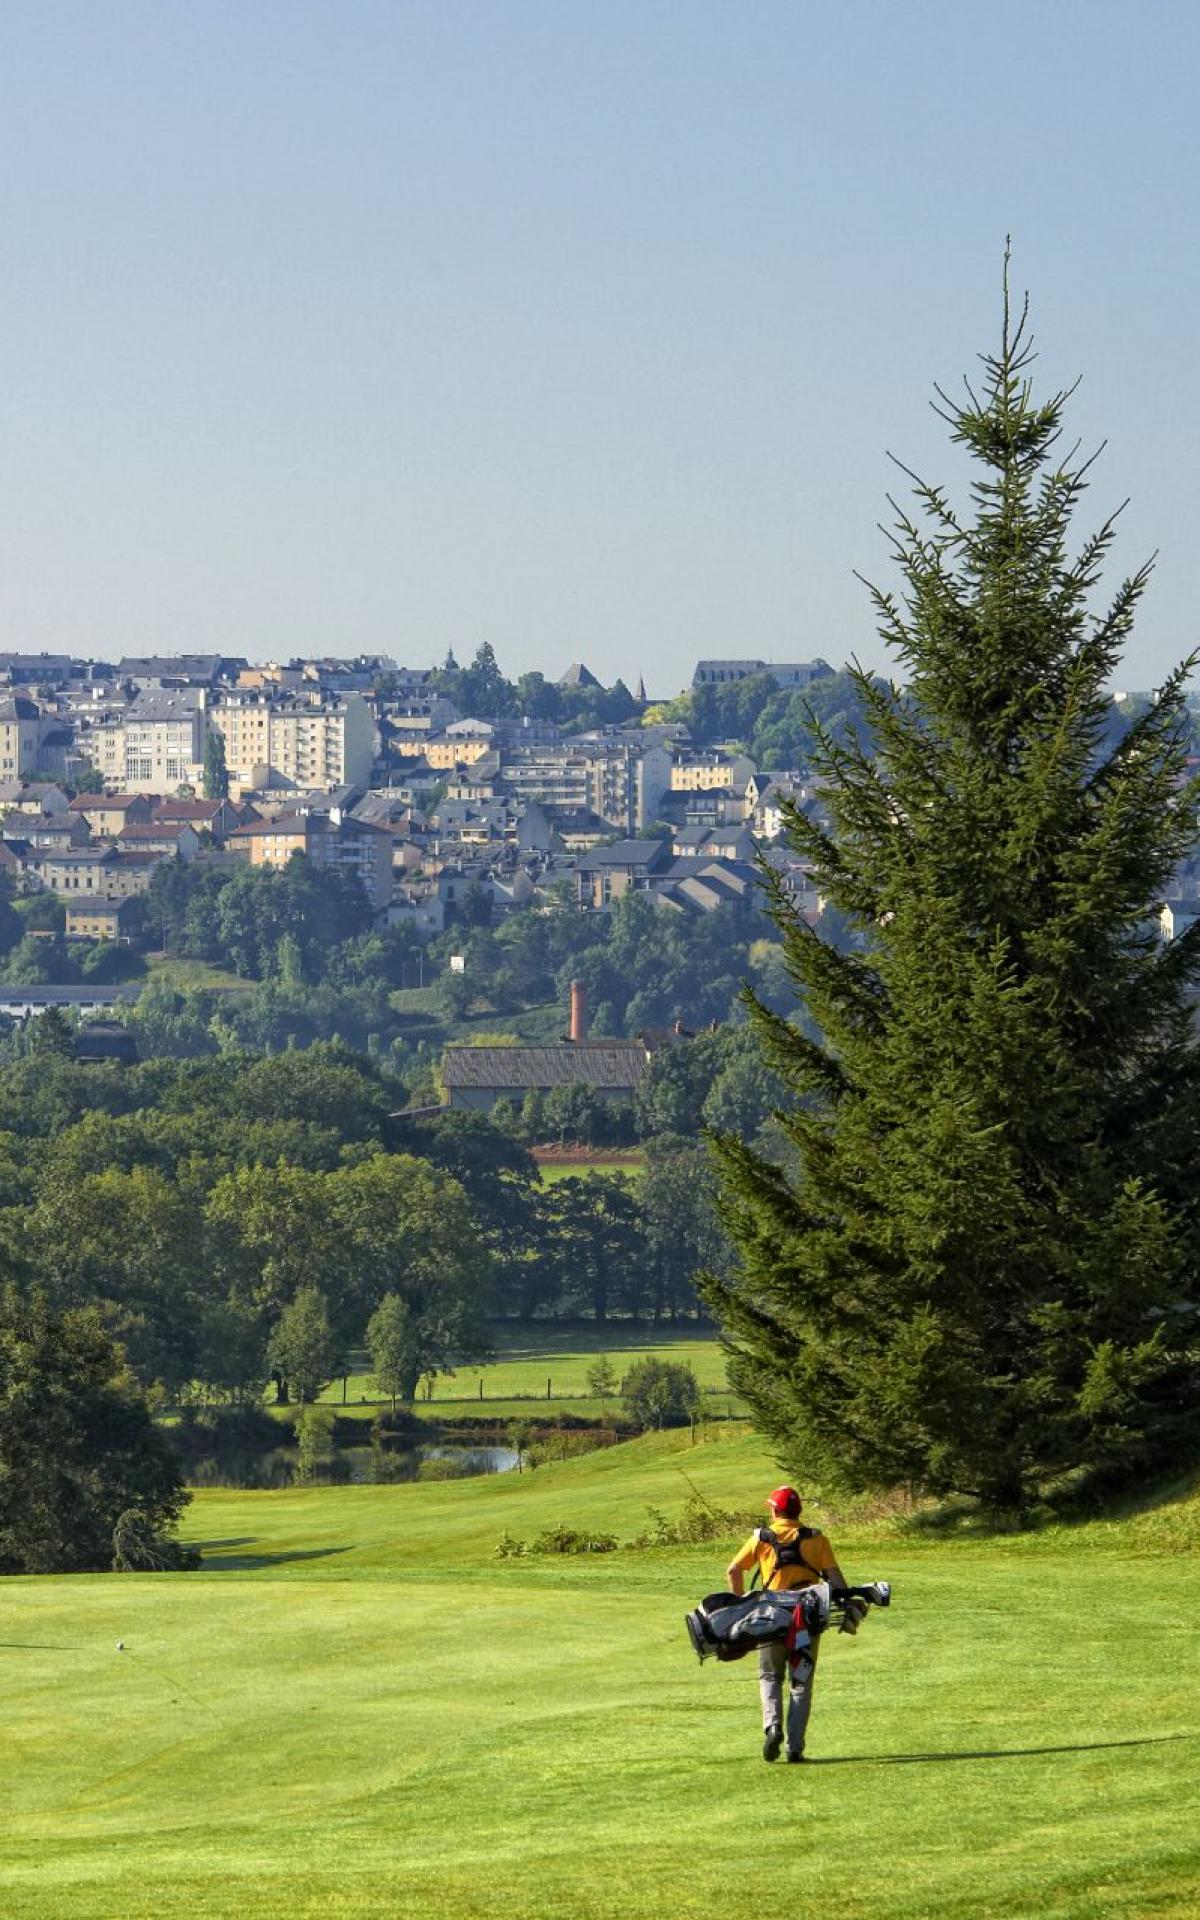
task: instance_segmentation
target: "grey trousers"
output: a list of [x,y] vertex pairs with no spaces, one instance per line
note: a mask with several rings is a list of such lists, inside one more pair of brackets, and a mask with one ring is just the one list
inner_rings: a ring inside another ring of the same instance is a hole
[[[773,1643],[759,1649],[759,1680],[764,1732],[784,1731],[783,1697],[788,1661],[786,1646],[781,1643]],[[792,1680],[786,1718],[786,1743],[790,1751],[803,1752],[811,1707],[813,1680],[818,1644],[815,1640],[798,1660]]]

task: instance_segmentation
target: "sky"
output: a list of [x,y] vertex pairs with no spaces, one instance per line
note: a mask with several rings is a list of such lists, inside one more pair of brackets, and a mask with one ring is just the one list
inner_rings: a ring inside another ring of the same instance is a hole
[[964,462],[928,406],[934,380],[952,386],[998,338],[1004,235],[1012,233],[1014,284],[1029,289],[1045,387],[1082,379],[1069,422],[1086,446],[1107,440],[1087,504],[1088,524],[1128,497],[1115,571],[1160,557],[1119,685],[1148,687],[1200,640],[1197,339],[1200,8],[1170,0],[1013,0],[1001,9],[937,0],[602,0],[4,0],[0,96],[0,646],[94,655],[201,649],[267,658],[380,651],[419,667],[490,640],[505,670],[559,676],[573,660],[666,695],[688,681],[700,655],[888,663],[857,573],[892,583],[881,521],[899,477],[887,453],[958,489]]

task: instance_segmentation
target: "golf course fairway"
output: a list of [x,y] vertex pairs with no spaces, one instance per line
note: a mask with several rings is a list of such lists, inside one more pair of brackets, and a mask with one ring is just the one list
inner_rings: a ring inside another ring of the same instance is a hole
[[9,1578],[0,1583],[0,1661],[6,1720],[0,1760],[0,1915],[70,1920],[75,1916],[392,1915],[711,1920],[730,1911],[860,1920],[1002,1915],[1054,1920],[1200,1913],[1200,1501],[1188,1494],[1123,1519],[1026,1535],[933,1537],[828,1523],[849,1577],[893,1579],[895,1603],[853,1639],[832,1634],[821,1652],[807,1766],[762,1764],[754,1662],[699,1667],[684,1635],[683,1612],[723,1580],[727,1543],[574,1557],[496,1559],[501,1532],[527,1538],[556,1521],[632,1537],[652,1505],[678,1515],[694,1486],[720,1507],[757,1507],[779,1471],[756,1440],[733,1428],[693,1447],[687,1434],[654,1436],[530,1474],[445,1483],[197,1495],[183,1532],[204,1547],[204,1569],[187,1575]]

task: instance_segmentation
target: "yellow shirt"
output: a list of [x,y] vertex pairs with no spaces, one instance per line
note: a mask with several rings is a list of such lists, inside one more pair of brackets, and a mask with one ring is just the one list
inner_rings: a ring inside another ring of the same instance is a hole
[[[768,1589],[782,1591],[811,1585],[836,1565],[836,1556],[824,1533],[815,1532],[798,1542],[806,1565],[778,1566],[774,1547],[768,1542],[761,1540],[756,1529],[730,1565],[748,1573],[756,1564],[761,1567],[763,1586]],[[783,1546],[797,1539],[802,1531],[800,1523],[778,1520],[768,1529]]]

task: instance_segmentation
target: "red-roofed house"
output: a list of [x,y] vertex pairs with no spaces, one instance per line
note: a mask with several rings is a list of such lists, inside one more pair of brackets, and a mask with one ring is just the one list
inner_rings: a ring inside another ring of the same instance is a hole
[[222,844],[231,832],[248,818],[248,811],[227,800],[192,799],[188,800],[164,799],[155,803],[152,816],[154,823],[188,824],[197,834],[208,831],[216,844]]

